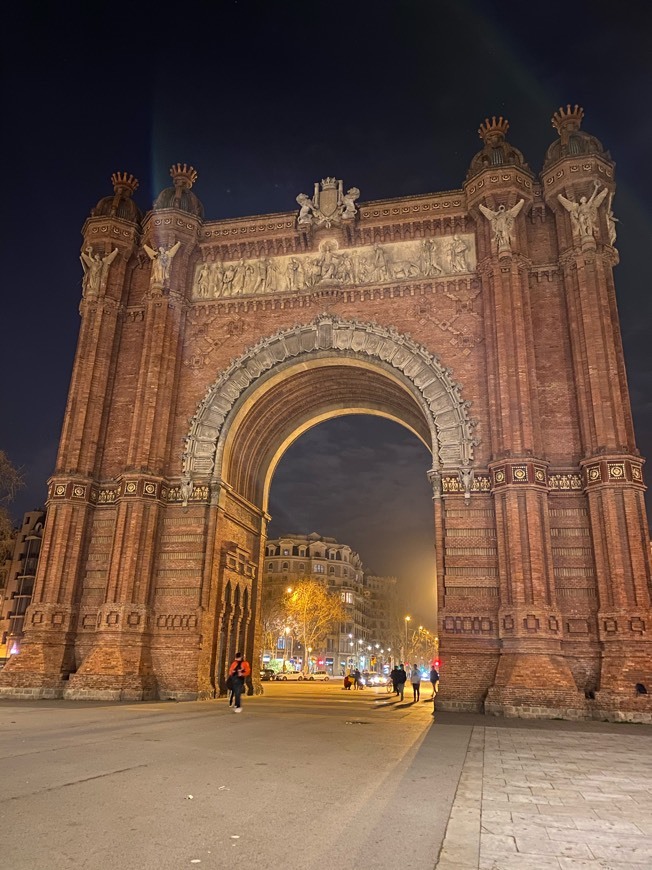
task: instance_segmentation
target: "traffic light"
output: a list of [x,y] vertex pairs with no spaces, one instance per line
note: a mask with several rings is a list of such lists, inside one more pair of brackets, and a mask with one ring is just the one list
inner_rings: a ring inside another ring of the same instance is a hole
[[435,669],[440,670],[441,664],[440,660],[439,659],[435,659],[433,663]]

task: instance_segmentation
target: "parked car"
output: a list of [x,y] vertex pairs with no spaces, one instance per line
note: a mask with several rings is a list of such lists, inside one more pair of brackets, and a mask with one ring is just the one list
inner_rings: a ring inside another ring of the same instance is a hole
[[326,671],[321,670],[308,674],[307,679],[311,680],[327,681],[331,679],[331,675]]
[[260,670],[260,677],[261,681],[270,681],[275,679],[275,671],[272,669],[266,669],[268,668]]
[[280,672],[276,674],[275,679],[277,681],[302,681],[307,678],[300,672],[290,671],[285,672]]

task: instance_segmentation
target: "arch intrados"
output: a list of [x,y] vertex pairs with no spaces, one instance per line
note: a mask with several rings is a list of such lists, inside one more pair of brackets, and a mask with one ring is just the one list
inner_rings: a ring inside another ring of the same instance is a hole
[[369,364],[357,365],[350,359],[342,366],[332,359],[321,359],[287,369],[284,377],[275,377],[257,389],[254,384],[252,395],[243,396],[242,407],[235,407],[232,416],[225,425],[223,457],[221,463],[221,478],[248,500],[256,504],[265,504],[271,478],[280,458],[290,445],[307,430],[330,418],[353,413],[383,416],[404,426],[417,436],[429,450],[434,433],[430,429],[424,410],[407,384],[378,367]]

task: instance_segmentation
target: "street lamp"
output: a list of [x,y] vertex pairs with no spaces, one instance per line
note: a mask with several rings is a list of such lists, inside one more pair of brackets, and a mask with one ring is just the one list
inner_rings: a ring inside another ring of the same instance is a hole
[[403,658],[405,662],[405,655],[408,650],[408,623],[410,622],[411,618],[408,614],[405,618],[405,648]]

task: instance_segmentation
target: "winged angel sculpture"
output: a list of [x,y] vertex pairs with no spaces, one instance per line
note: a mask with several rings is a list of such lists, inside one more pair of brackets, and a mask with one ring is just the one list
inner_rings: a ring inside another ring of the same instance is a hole
[[[558,200],[570,214],[573,234],[581,239],[593,239],[598,223],[598,210],[608,193],[608,188],[604,188],[598,194],[599,184],[594,181],[594,189],[589,199],[585,196],[580,197],[579,203],[558,193]],[[613,234],[610,227],[610,236]]]
[[118,254],[118,248],[116,248],[107,255],[103,257],[96,253],[94,253],[92,248],[88,247],[86,251],[82,252],[80,257],[84,271],[83,288],[84,297],[97,297],[103,288],[108,271],[110,265]]
[[513,232],[516,218],[524,204],[524,199],[522,199],[509,209],[502,203],[496,211],[492,210],[481,204],[479,206],[480,211],[490,222],[493,234],[492,239],[496,246],[498,254],[511,252],[514,239]]
[[147,254],[152,261],[152,266],[150,283],[152,287],[163,287],[169,279],[170,275],[170,269],[172,260],[180,248],[181,242],[177,241],[176,243],[168,248],[161,246],[155,251],[145,243],[143,246]]

